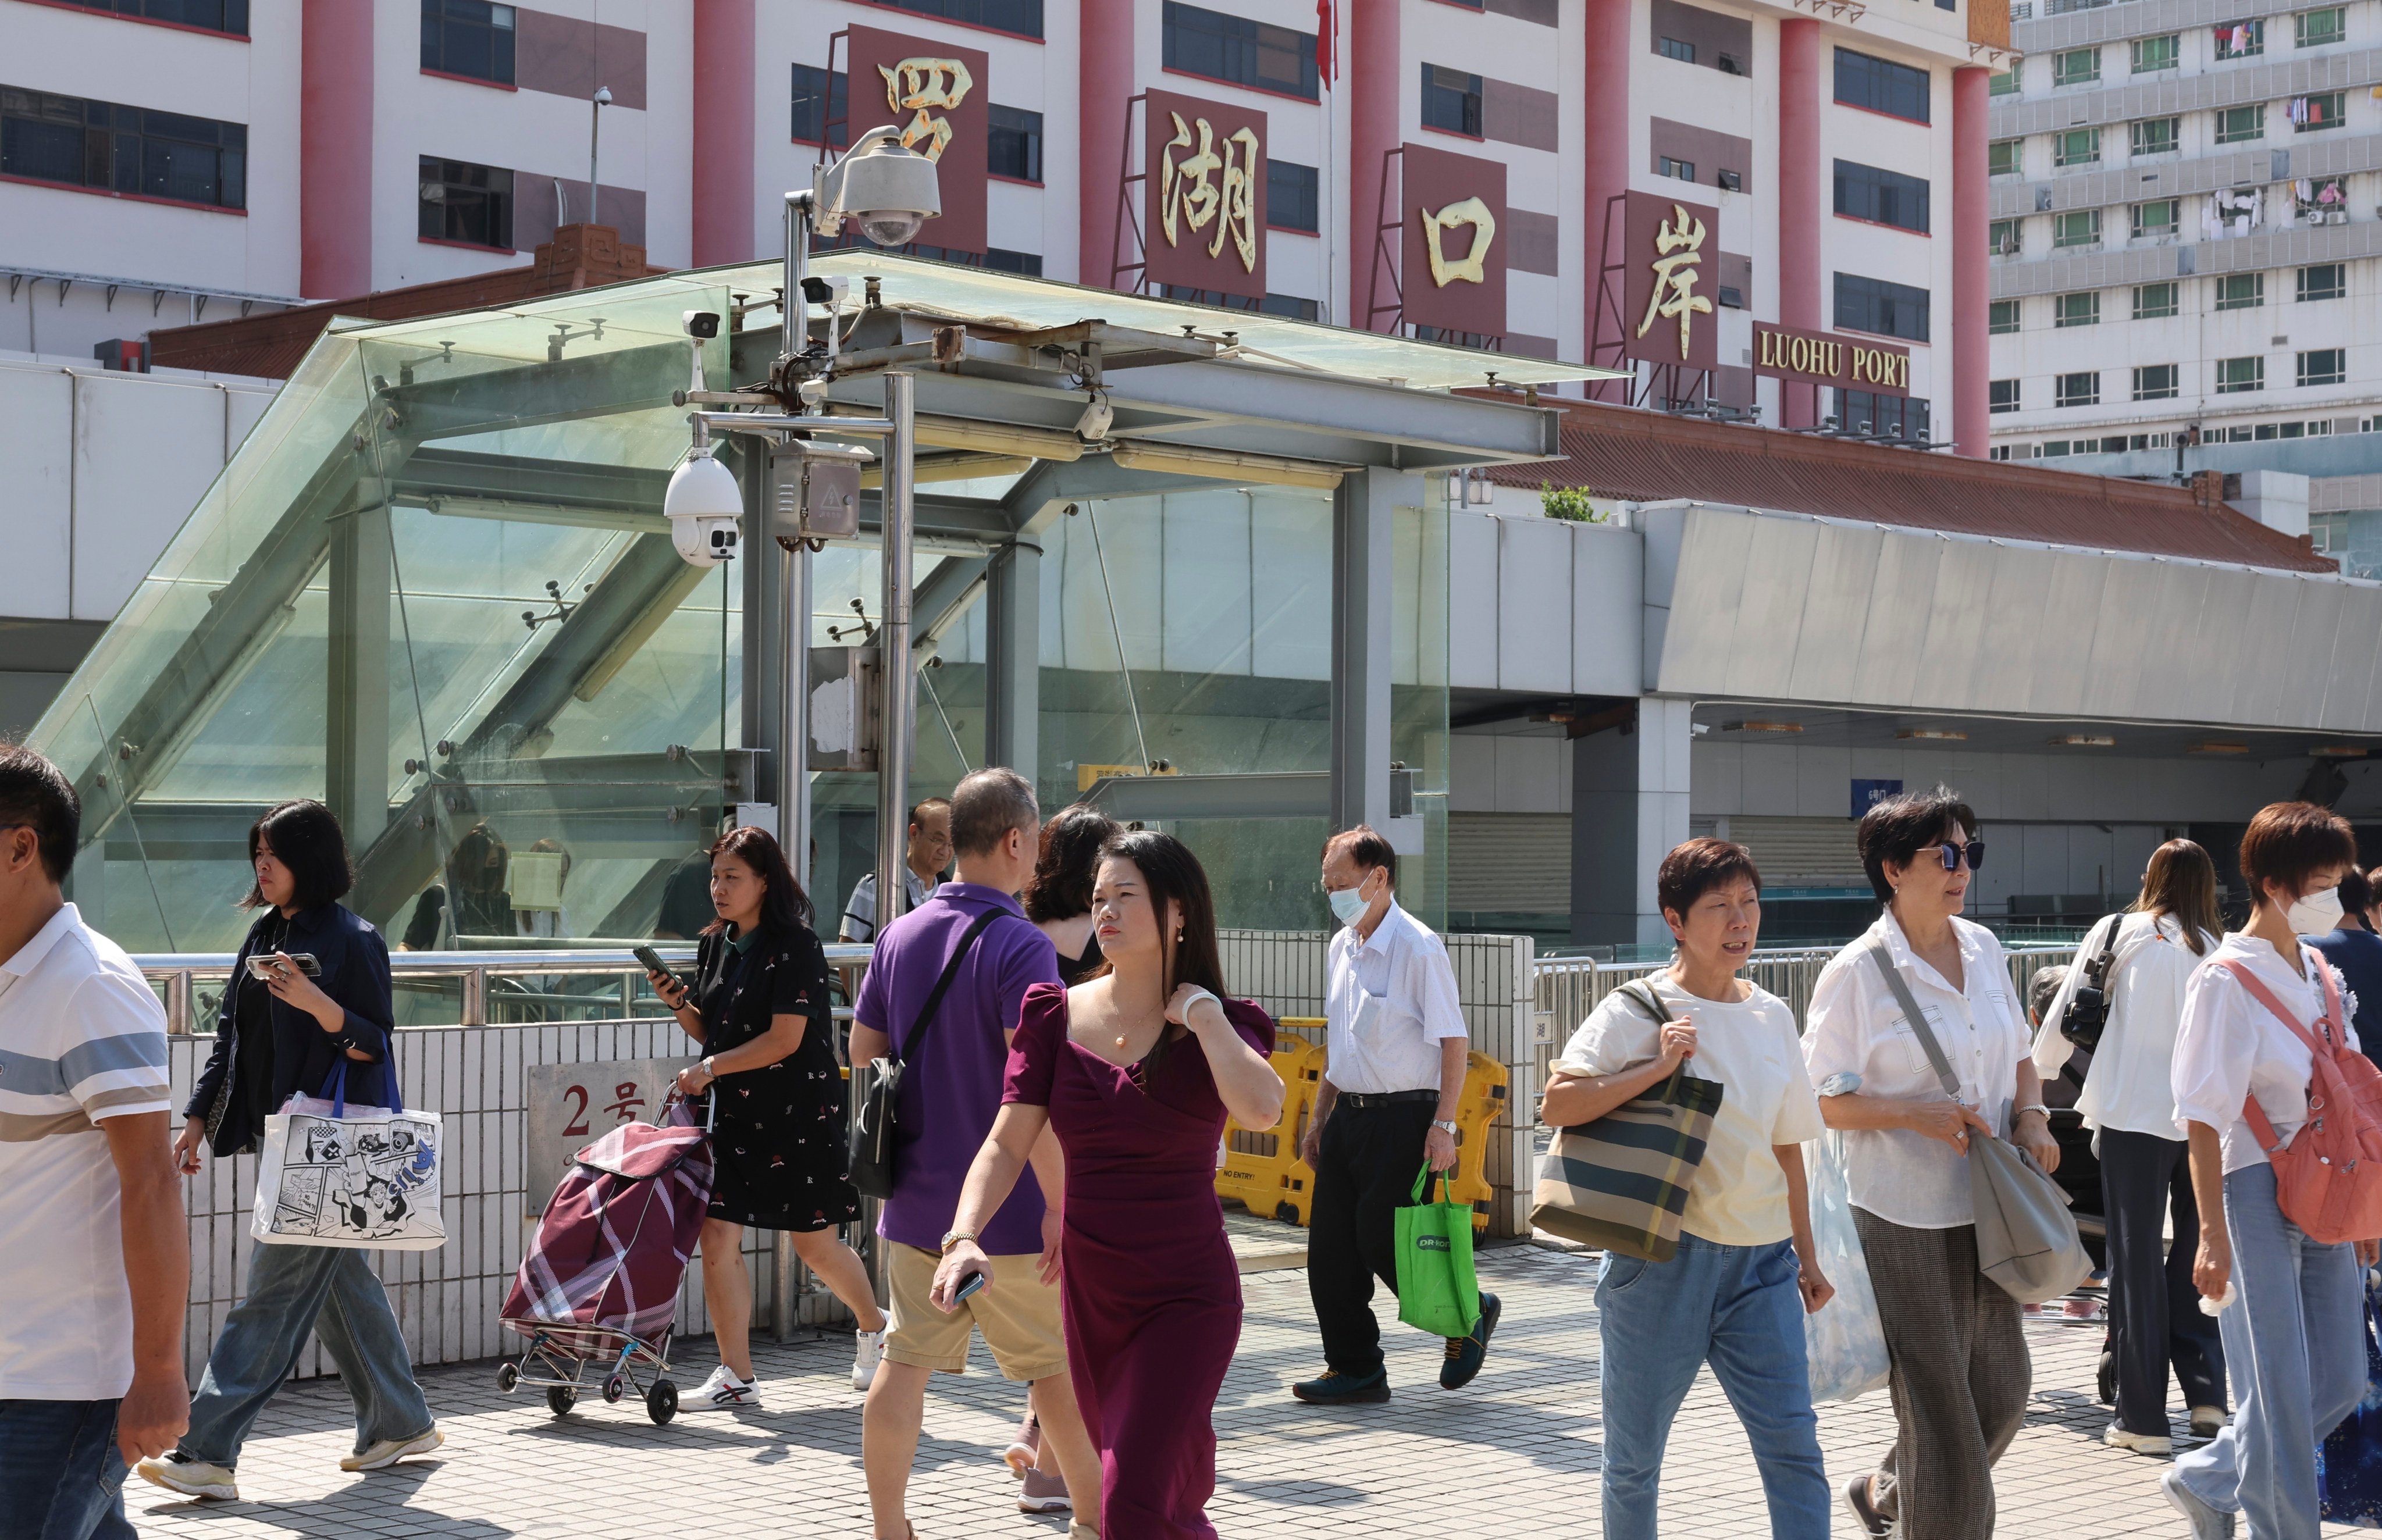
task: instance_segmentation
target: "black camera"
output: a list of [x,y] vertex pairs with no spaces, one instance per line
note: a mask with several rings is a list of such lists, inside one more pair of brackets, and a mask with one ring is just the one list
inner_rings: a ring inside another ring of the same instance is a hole
[[682,319],[687,335],[699,339],[716,338],[719,334],[721,318],[715,312],[691,311],[683,313]]

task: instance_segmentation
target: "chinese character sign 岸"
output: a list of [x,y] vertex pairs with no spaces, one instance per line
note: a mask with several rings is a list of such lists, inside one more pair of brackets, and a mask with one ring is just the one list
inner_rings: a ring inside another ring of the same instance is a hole
[[1720,209],[1663,195],[1632,191],[1626,196],[1622,235],[1613,261],[1618,263],[1621,294],[1601,302],[1600,317],[1610,313],[1625,358],[1676,369],[1708,371],[1718,367],[1717,276],[1725,263]]
[[1707,226],[1675,203],[1672,216],[1659,225],[1653,241],[1655,254],[1651,263],[1656,280],[1636,335],[1642,338],[1658,320],[1677,319],[1680,360],[1687,361],[1691,355],[1693,319],[1698,314],[1713,314],[1713,300],[1693,291],[1701,275]]

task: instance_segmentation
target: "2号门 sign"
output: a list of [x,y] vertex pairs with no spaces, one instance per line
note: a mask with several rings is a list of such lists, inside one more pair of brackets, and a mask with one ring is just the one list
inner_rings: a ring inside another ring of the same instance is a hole
[[691,1055],[678,1057],[527,1066],[528,1104],[525,1160],[525,1212],[540,1213],[582,1149],[625,1122],[654,1121],[680,1069],[695,1060]]

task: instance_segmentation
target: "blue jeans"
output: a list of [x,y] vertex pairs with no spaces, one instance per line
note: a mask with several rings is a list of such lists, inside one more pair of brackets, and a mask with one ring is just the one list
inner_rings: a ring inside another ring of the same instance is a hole
[[408,1351],[382,1284],[363,1250],[282,1244],[255,1246],[245,1297],[232,1311],[215,1344],[193,1400],[189,1429],[178,1447],[185,1457],[231,1468],[256,1417],[296,1365],[310,1329],[319,1337],[357,1408],[357,1453],[382,1440],[408,1440],[429,1430],[434,1420],[411,1369]]
[[2317,1540],[2321,1527],[2315,1450],[2327,1435],[2360,1403],[2365,1386],[2361,1277],[2351,1245],[2315,1243],[2279,1212],[2273,1167],[2264,1163],[2228,1174],[2223,1182],[2237,1301],[2219,1316],[2225,1356],[2235,1384],[2238,1408],[2232,1424],[2208,1444],[2177,1458],[2177,1475],[2191,1492],[2216,1509],[2244,1515],[2251,1540]]
[[1673,1260],[1659,1264],[1607,1253],[1597,1287],[1603,1416],[1602,1517],[1607,1540],[1653,1540],[1661,1466],[1672,1421],[1707,1361],[1749,1435],[1767,1499],[1774,1540],[1826,1540],[1830,1531],[1829,1495],[1810,1395],[1798,1262],[1787,1241],[1762,1246],[1723,1246],[1683,1234]]
[[117,1401],[0,1400],[0,1540],[135,1540],[136,1533],[125,1516],[121,1489],[128,1472],[116,1445]]

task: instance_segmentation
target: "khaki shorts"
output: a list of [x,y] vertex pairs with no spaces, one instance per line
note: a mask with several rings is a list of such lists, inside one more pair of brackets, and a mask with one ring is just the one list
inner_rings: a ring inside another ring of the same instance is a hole
[[1031,1382],[1063,1374],[1067,1368],[1059,1286],[1043,1284],[1038,1277],[1038,1253],[989,1257],[988,1284],[948,1314],[931,1302],[930,1290],[940,1258],[936,1253],[887,1241],[890,1326],[883,1351],[890,1362],[943,1373],[964,1374],[972,1329],[979,1330],[1001,1375],[1010,1381]]

